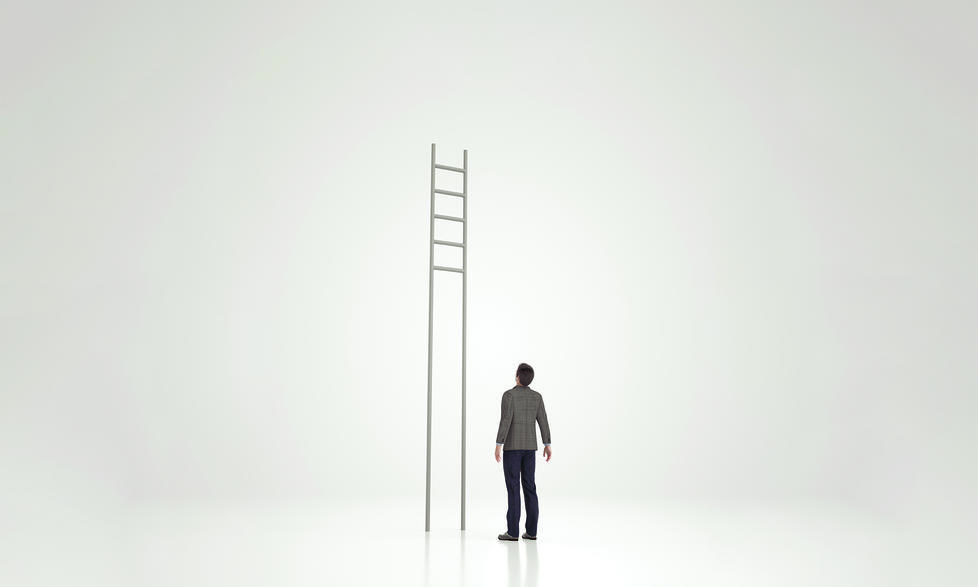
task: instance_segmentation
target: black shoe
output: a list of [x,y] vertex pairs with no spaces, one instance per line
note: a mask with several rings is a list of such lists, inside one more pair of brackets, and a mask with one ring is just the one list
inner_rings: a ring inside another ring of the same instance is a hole
[[525,531],[522,535],[522,538],[528,540],[535,540],[537,539],[536,536],[529,536]]
[[498,535],[498,539],[504,541],[518,541],[518,537],[512,536],[507,533],[503,533]]

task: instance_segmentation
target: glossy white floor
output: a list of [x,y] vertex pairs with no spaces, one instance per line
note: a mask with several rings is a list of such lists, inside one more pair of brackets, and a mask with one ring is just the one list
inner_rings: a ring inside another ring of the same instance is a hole
[[815,504],[757,506],[664,502],[607,504],[583,500],[549,499],[542,501],[538,541],[498,542],[496,536],[505,529],[505,503],[469,503],[466,532],[459,531],[456,504],[434,509],[431,533],[424,532],[423,495],[420,500],[340,504],[167,503],[89,510],[50,511],[16,534],[4,532],[3,585],[288,586],[409,585],[669,585],[764,586],[975,585],[974,534]]

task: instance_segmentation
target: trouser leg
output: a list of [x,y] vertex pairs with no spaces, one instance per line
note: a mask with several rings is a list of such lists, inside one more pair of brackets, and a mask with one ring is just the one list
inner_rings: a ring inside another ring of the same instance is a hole
[[509,451],[503,450],[503,467],[508,497],[508,508],[506,517],[507,521],[507,533],[512,536],[519,536],[520,502],[519,486],[520,470],[521,465],[519,451]]
[[536,536],[539,513],[537,492],[535,482],[535,451],[530,450],[526,452],[521,460],[521,477],[524,499],[527,513],[526,520],[526,533],[532,536]]

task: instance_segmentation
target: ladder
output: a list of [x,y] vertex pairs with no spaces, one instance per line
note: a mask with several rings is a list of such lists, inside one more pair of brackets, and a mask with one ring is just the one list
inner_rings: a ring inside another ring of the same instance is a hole
[[[463,164],[461,168],[436,163],[436,144],[431,144],[431,190],[429,289],[428,358],[427,416],[426,489],[425,518],[425,532],[430,531],[431,446],[432,382],[432,347],[434,271],[456,272],[462,274],[462,321],[461,356],[461,530],[465,531],[465,506],[466,406],[466,284],[467,206],[467,150],[463,150]],[[459,247],[462,251],[462,268],[434,266],[434,245]],[[436,219],[462,223],[463,235],[461,243],[434,239],[434,228]],[[436,194],[462,198],[463,208],[463,217],[435,214],[435,198]],[[462,192],[435,188],[436,169],[462,174]]]

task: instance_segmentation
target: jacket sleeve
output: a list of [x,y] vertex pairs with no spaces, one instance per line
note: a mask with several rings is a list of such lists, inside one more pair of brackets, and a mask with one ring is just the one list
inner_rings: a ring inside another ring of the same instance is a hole
[[539,405],[536,416],[537,424],[538,422],[540,428],[542,441],[544,445],[551,445],[551,434],[547,414],[542,396],[541,395]]
[[500,421],[496,439],[496,445],[504,444],[506,434],[508,433],[513,416],[513,412],[514,408],[511,394],[507,391],[502,396]]

